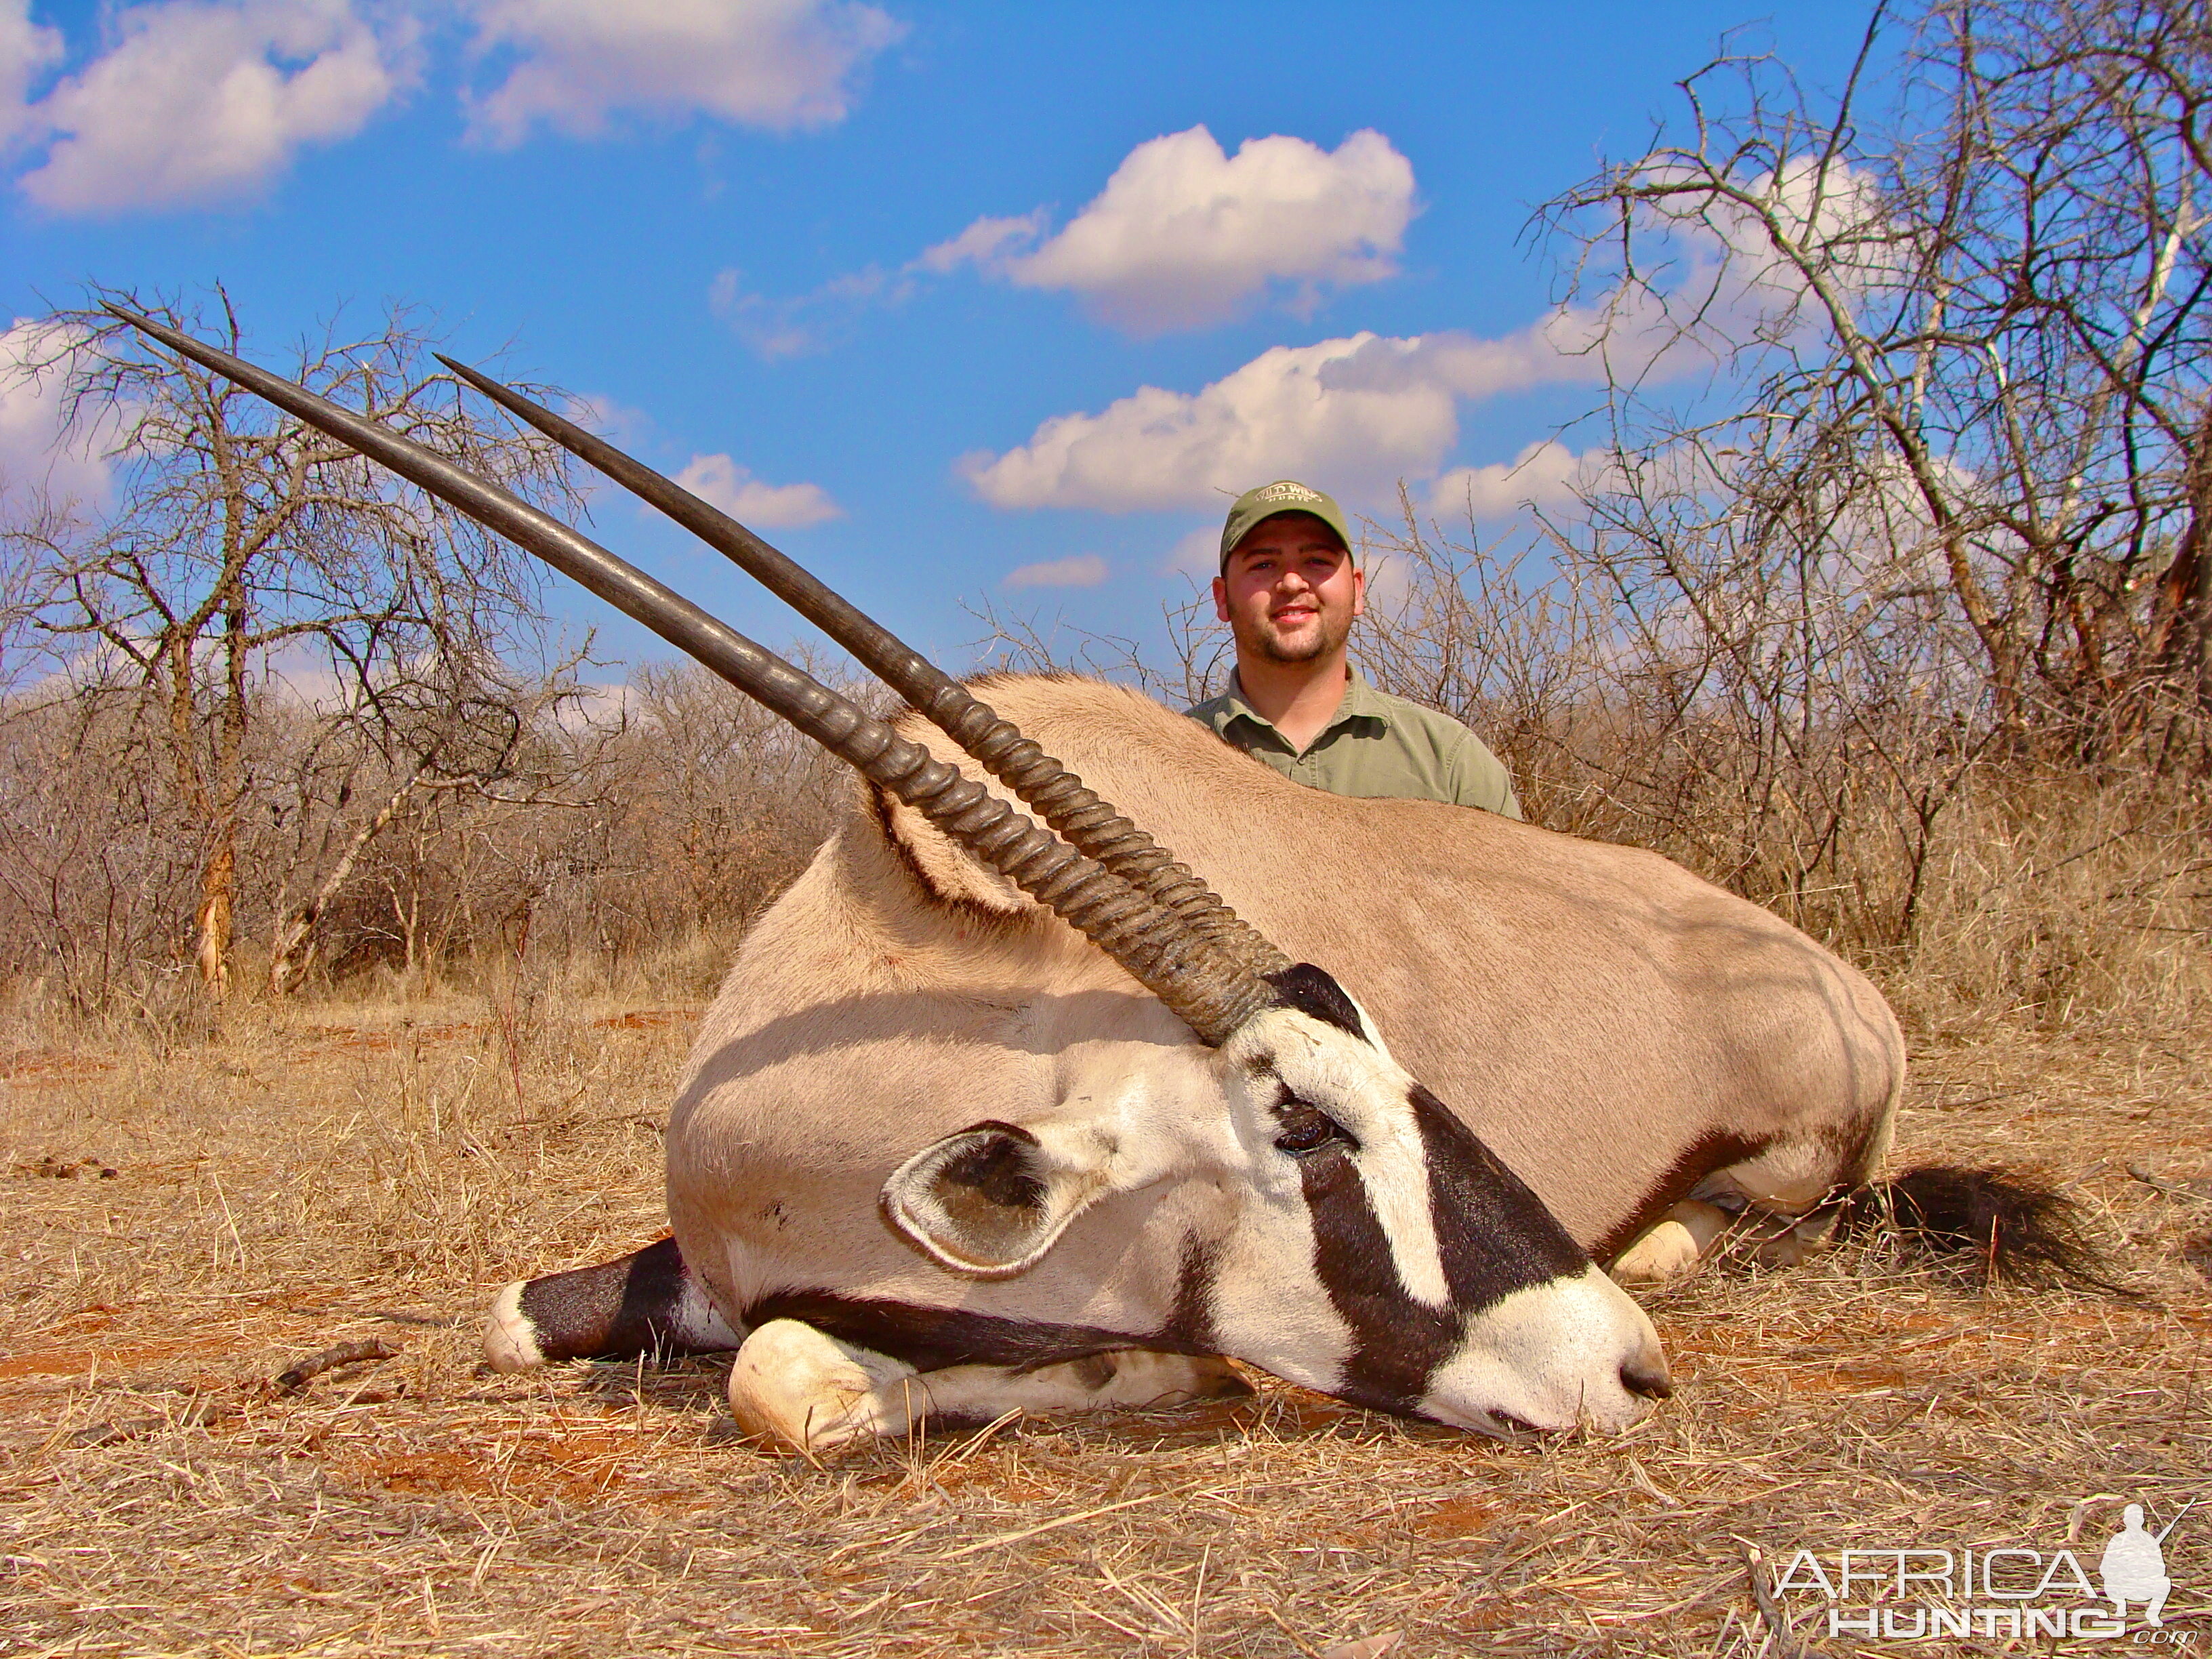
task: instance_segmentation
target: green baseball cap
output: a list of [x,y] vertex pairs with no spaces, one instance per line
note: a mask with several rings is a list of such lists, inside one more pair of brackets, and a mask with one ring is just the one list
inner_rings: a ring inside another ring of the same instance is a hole
[[1282,479],[1245,492],[1233,502],[1225,520],[1220,544],[1221,569],[1225,573],[1228,559],[1243,539],[1264,520],[1285,513],[1306,513],[1321,520],[1329,526],[1349,551],[1352,540],[1344,513],[1332,496],[1295,481]]

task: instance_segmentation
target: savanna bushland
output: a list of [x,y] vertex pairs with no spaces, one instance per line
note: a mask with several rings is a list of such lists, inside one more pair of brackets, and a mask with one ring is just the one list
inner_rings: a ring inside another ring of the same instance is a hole
[[[1649,1297],[1682,1390],[1627,1437],[1508,1446],[1361,1413],[1267,1382],[1252,1401],[916,1441],[814,1466],[738,1439],[711,1360],[494,1378],[474,1368],[474,1319],[501,1281],[632,1248],[659,1228],[659,1128],[689,1033],[749,921],[794,876],[852,798],[830,763],[696,670],[651,664],[614,674],[546,632],[538,580],[509,550],[238,392],[148,350],[94,307],[49,319],[42,363],[118,467],[111,505],[9,497],[0,756],[0,1652],[1177,1652],[1267,1655],[1844,1650],[1814,1600],[1763,1593],[1798,1547],[2100,1547],[2130,1500],[2164,1523],[2205,1486],[2212,1158],[2205,1090],[2212,766],[2212,27],[2191,4],[2002,1],[1876,16],[1867,83],[1815,96],[1770,60],[1723,57],[1684,84],[1680,120],[1546,206],[1534,227],[1563,283],[1557,343],[1602,359],[1609,390],[1589,419],[1522,459],[1519,528],[1405,509],[1365,530],[1374,602],[1355,648],[1376,683],[1461,714],[1506,757],[1536,823],[1655,848],[1784,915],[1876,975],[1908,1023],[1916,1066],[1897,1156],[2011,1164],[2063,1188],[2124,1291],[1996,1284],[1871,1237],[1775,1275],[1732,1257]],[[123,296],[270,362],[561,511],[580,484],[561,456],[459,397],[406,315],[280,353],[210,295]],[[1218,686],[1224,644],[1198,599],[1133,644],[987,612],[980,665],[1091,667],[1182,699]],[[2212,1640],[2212,1522],[2171,1534],[2169,1627]]]

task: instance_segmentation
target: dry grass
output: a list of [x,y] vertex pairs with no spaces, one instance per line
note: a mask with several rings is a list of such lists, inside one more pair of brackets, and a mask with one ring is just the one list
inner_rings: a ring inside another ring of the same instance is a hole
[[[2212,1310],[2211,1129],[2202,1042],[1991,1038],[1922,1056],[1901,1152],[2033,1164],[2071,1183],[2143,1297],[1979,1291],[1856,1247],[1784,1275],[1722,1267],[1651,1300],[1683,1386],[1649,1423],[1626,1437],[1513,1447],[1372,1416],[1272,1384],[1251,1401],[1112,1419],[1003,1424],[993,1433],[877,1448],[819,1468],[744,1444],[720,1406],[720,1367],[570,1367],[519,1380],[476,1371],[475,1317],[498,1281],[634,1245],[657,1227],[659,1116],[690,1023],[688,1013],[573,1006],[519,1031],[474,1007],[302,1011],[297,1023],[174,1053],[19,1051],[9,1055],[0,1160],[0,1654],[1093,1654],[1307,1656],[1395,1629],[1399,1655],[1779,1652],[1755,1623],[1739,1540],[1784,1559],[1798,1547],[2062,1545],[2073,1525],[2090,1570],[2122,1495],[2165,1517],[2212,1485]],[[2169,1628],[2212,1643],[2212,1501],[2169,1538]],[[328,1343],[373,1337],[404,1352],[281,1393],[267,1379]],[[1815,1628],[1807,1598],[1789,1600],[1822,1651],[1854,1650]]]

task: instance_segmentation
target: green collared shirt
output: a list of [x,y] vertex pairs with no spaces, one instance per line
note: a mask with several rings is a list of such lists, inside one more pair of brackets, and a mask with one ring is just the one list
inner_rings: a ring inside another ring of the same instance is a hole
[[1330,722],[1302,752],[1247,703],[1234,678],[1229,692],[1185,711],[1234,746],[1253,755],[1293,781],[1346,796],[1424,799],[1488,810],[1516,819],[1522,816],[1507,771],[1497,757],[1465,726],[1439,711],[1376,690],[1355,670],[1349,677],[1343,701]]

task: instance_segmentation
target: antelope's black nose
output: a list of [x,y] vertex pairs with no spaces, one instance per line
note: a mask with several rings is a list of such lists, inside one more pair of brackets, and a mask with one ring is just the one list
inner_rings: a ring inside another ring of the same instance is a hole
[[1651,1353],[1637,1357],[1621,1366],[1620,1377],[1624,1388],[1632,1394],[1649,1399],[1667,1399],[1672,1396],[1674,1389],[1669,1370],[1663,1357],[1655,1349]]

